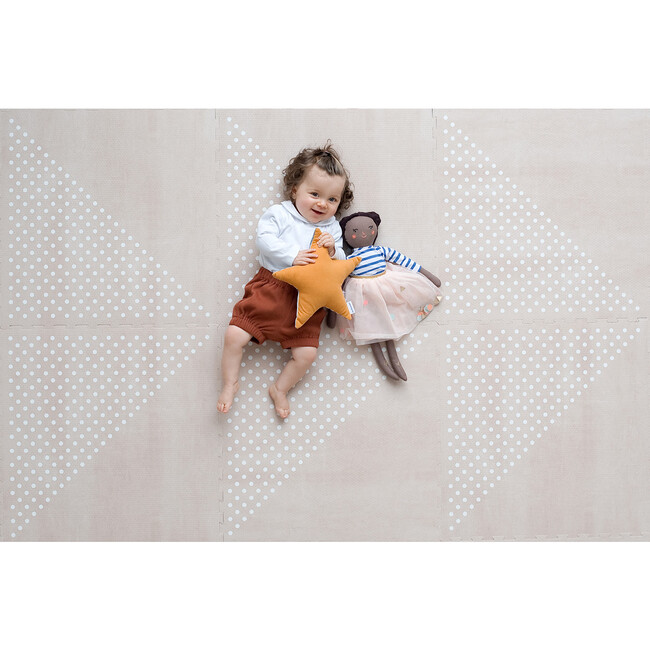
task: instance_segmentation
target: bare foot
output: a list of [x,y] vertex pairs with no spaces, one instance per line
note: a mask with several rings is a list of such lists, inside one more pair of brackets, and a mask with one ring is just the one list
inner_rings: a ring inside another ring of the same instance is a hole
[[234,400],[234,397],[237,392],[239,388],[239,382],[235,382],[234,384],[224,386],[219,397],[217,406],[217,410],[222,413],[227,413],[230,409]]
[[290,407],[287,394],[278,390],[274,383],[269,388],[269,394],[274,403],[276,412],[279,417],[284,419],[288,417],[290,413]]

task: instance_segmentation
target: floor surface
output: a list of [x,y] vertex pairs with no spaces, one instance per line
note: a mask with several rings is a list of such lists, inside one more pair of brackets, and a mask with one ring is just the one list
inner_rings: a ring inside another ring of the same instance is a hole
[[[650,112],[601,110],[433,110],[21,110],[1,112],[0,265],[1,540],[11,541],[272,541],[650,540],[649,307]],[[276,418],[266,390],[288,357],[277,343],[247,347],[239,395],[227,416],[216,413],[223,336],[233,307],[257,267],[254,235],[259,214],[279,198],[280,171],[300,148],[332,139],[356,185],[352,210],[374,210],[383,217],[378,242],[404,252],[443,279],[443,303],[397,346],[409,379],[399,384],[381,375],[368,348],[343,341],[324,325],[317,362],[292,393],[292,415],[285,422]]]

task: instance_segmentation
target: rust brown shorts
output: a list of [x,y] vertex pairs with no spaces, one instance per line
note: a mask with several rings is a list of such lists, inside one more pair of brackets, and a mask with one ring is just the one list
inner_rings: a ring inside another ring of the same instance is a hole
[[254,341],[261,344],[267,339],[278,342],[285,348],[301,347],[305,346],[318,347],[321,325],[325,315],[325,309],[321,308],[300,328],[295,327],[298,292],[291,284],[275,279],[270,271],[262,267],[245,287],[244,296],[234,307],[230,324],[237,326],[252,335]]

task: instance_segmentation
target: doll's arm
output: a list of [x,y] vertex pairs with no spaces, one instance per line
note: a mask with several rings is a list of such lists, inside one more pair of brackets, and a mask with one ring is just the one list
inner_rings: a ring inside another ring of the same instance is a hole
[[380,247],[380,249],[383,253],[386,261],[403,267],[416,272],[420,271],[420,265],[410,258],[396,250],[388,247]]
[[439,278],[438,278],[430,272],[422,267],[421,266],[419,272],[432,282],[435,286],[439,287],[441,286],[441,282]]
[[413,260],[393,249],[385,247],[383,248],[387,262],[399,265],[422,274],[436,286],[441,287],[441,282],[438,278]]

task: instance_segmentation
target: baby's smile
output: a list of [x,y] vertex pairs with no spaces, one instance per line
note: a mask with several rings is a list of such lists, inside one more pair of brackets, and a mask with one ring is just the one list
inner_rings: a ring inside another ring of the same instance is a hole
[[345,178],[338,176],[332,176],[316,166],[312,166],[306,173],[302,181],[292,189],[292,198],[299,213],[309,221],[315,223],[328,219],[336,214],[345,185]]

